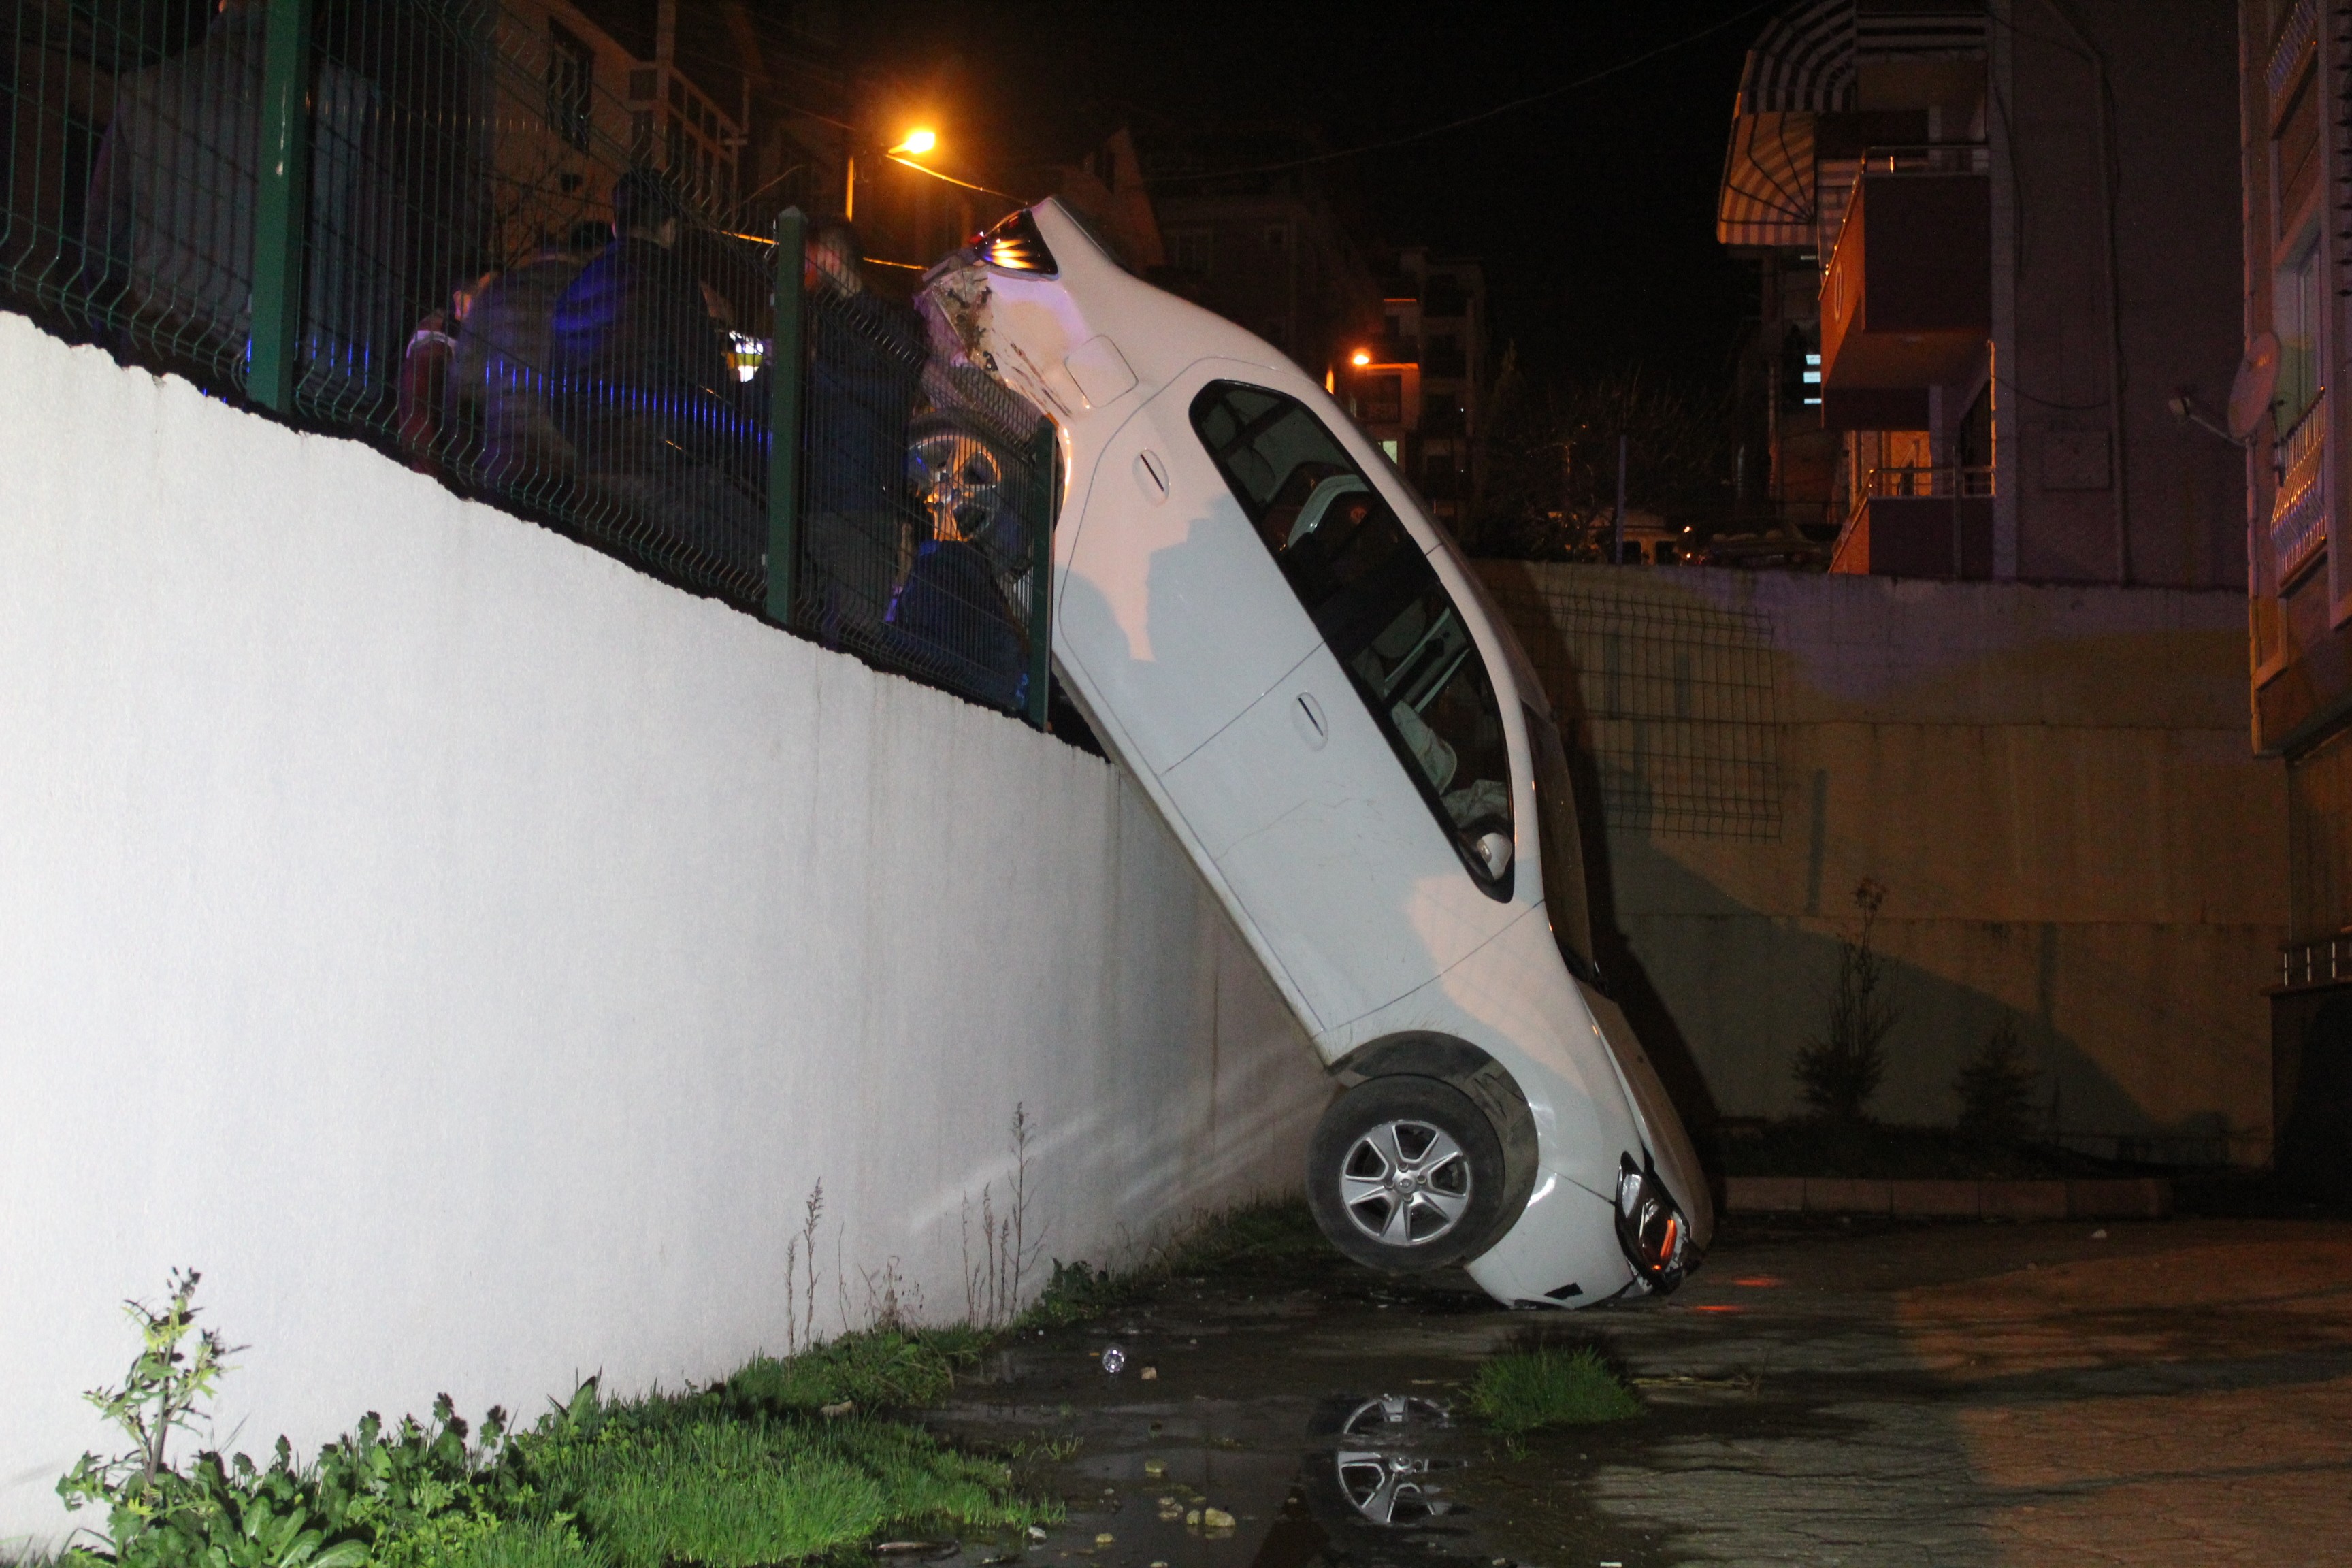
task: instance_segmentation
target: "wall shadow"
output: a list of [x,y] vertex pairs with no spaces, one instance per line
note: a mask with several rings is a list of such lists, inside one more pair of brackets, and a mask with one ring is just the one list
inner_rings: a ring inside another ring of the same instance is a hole
[[[1795,1054],[1825,1028],[1836,980],[1845,888],[1813,888],[1804,921],[1755,908],[1655,844],[1642,808],[1612,831],[1588,693],[1591,675],[1545,595],[1497,574],[1486,580],[1548,689],[1570,752],[1599,956],[1612,994],[1636,1029],[1713,1175],[1721,1175],[1718,1131],[1729,1111],[1781,1115],[1795,1110]],[[2036,1129],[2095,1152],[2169,1150],[2193,1145],[2232,1150],[2250,1129],[2230,1127],[2217,1111],[2163,1124],[2085,1048],[2054,1024],[2063,931],[2048,924],[1961,921],[1996,972],[2028,987],[2039,974],[2040,1002],[2029,1005],[1880,950],[1903,1017],[1891,1042],[1887,1081],[1875,1100],[1889,1121],[1948,1124],[1959,1110],[1952,1084],[1961,1064],[2004,1025],[2014,1028],[2039,1074]],[[2067,985],[2128,985],[2130,975],[2086,973],[2079,958],[2063,969]],[[1611,777],[1621,796],[1643,782]],[[1625,893],[1636,908],[1677,911],[1670,914],[1627,913]],[[1904,927],[1899,916],[1881,923],[1890,937]]]
[[[1580,682],[1571,678],[1560,682],[1566,692],[1548,692],[1568,755],[1597,960],[1607,993],[1626,1015],[1698,1151],[1711,1181],[1720,1183],[1717,1132],[1722,1120],[1719,1104],[1679,1023],[1637,954],[1621,921],[1599,764],[1591,748],[1590,724]],[[1509,598],[1499,596],[1505,615],[1538,670],[1575,670],[1575,663],[1563,637],[1549,615],[1529,614]]]

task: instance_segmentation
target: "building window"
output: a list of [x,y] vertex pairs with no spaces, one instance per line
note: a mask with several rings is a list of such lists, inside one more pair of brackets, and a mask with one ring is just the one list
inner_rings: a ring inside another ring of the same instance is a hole
[[2275,397],[2277,428],[2283,432],[2292,428],[2316,400],[2320,390],[2319,328],[2320,255],[2315,237],[2300,247],[2294,259],[2277,272],[2273,305],[2274,330],[2280,344],[2280,367]]
[[1393,374],[1367,376],[1363,381],[1363,416],[1366,423],[1375,425],[1402,425],[1403,418],[1402,377]]
[[547,114],[549,126],[567,143],[583,151],[589,145],[593,89],[593,52],[589,45],[559,24],[550,21],[550,57],[547,68]]

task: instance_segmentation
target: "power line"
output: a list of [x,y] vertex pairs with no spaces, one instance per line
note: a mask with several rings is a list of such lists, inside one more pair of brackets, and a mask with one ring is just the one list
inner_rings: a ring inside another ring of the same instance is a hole
[[1148,184],[1234,177],[1286,171],[1396,148],[1444,134],[1592,85],[1706,38],[1759,13],[1779,6],[1784,0],[1763,0],[1696,32],[1578,79],[1418,132],[1350,148],[1277,163],[1219,171],[1148,176]]

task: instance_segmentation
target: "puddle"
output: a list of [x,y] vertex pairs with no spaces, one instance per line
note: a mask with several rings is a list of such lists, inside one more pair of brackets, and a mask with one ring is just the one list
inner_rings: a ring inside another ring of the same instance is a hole
[[[1600,1508],[1589,1481],[1603,1462],[1633,1454],[1641,1438],[1629,1427],[1587,1434],[1580,1447],[1544,1440],[1507,1444],[1458,1411],[1464,1385],[1483,1359],[1528,1321],[1495,1307],[1464,1277],[1386,1280],[1332,1258],[1302,1279],[1293,1268],[1257,1268],[1248,1276],[1172,1280],[1121,1315],[1006,1345],[929,1420],[946,1433],[1014,1458],[1022,1485],[1065,1500],[1069,1517],[1037,1541],[965,1543],[963,1563],[1017,1559],[1036,1568],[1376,1568],[1386,1563],[1436,1568],[1591,1568],[1672,1563],[1666,1531],[1645,1534]],[[1121,1370],[1106,1374],[1104,1351],[1116,1344]]]

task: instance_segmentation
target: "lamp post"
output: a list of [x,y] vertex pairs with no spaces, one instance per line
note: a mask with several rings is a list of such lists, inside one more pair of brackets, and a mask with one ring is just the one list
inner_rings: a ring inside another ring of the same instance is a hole
[[[910,157],[919,157],[934,151],[939,142],[936,132],[929,128],[918,127],[908,131],[900,141],[884,151],[884,157],[905,163]],[[854,222],[856,218],[856,192],[857,178],[856,144],[853,134],[845,137],[845,174],[844,216],[845,221]]]

